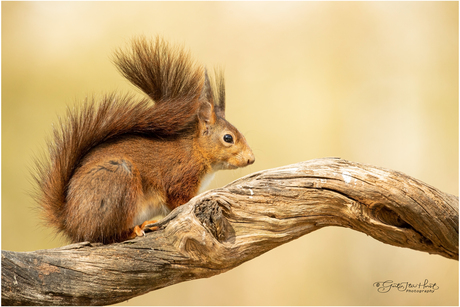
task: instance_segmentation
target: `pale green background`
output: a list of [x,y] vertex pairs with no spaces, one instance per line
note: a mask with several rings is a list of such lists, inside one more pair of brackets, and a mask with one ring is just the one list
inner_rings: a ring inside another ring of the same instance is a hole
[[[28,195],[32,188],[29,172],[35,154],[43,150],[46,137],[50,136],[52,124],[68,105],[82,101],[86,95],[101,94],[113,91],[140,93],[119,75],[110,60],[113,50],[122,46],[134,35],[162,35],[189,48],[197,59],[209,66],[221,65],[225,68],[227,91],[227,118],[244,133],[256,156],[256,163],[244,169],[219,173],[210,188],[222,186],[248,173],[311,159],[332,156],[402,171],[444,191],[458,195],[458,2],[251,2],[102,2],[2,2],[2,250],[28,251],[62,246],[65,241],[40,224],[32,199]],[[313,233],[275,249],[228,272],[211,278],[178,284],[128,301],[132,305],[240,305],[458,305],[458,262],[438,256],[383,244],[361,233],[346,229],[329,227]],[[434,294],[378,293],[372,283],[389,279],[417,283],[427,279],[440,287]]]

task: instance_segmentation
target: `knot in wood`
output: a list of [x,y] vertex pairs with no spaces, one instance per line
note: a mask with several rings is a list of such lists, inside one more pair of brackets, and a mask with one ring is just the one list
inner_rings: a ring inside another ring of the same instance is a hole
[[227,236],[227,231],[228,222],[224,216],[221,208],[219,204],[216,200],[208,199],[204,200],[195,206],[194,214],[204,227],[220,242],[225,241]]

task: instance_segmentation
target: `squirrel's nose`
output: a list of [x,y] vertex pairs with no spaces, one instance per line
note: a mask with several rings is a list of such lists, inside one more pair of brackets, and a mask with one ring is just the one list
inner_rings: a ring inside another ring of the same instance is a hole
[[247,165],[250,165],[254,163],[255,161],[255,157],[253,153],[251,152],[250,156],[249,156],[247,161]]

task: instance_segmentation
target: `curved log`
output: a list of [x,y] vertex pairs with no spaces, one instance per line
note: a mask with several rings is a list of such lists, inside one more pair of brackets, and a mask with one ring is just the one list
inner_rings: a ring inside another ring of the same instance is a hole
[[209,191],[194,198],[188,203],[178,208],[156,224],[160,229],[143,237],[111,245],[92,244],[85,242],[54,249],[31,252],[18,252],[2,251],[2,305],[106,305],[123,301],[150,291],[188,280],[208,277],[225,272],[275,247],[326,226],[338,226],[350,228],[367,234],[380,241],[394,246],[405,247],[458,260],[458,197],[440,191],[418,180],[399,172],[338,159],[329,158],[308,161],[274,169],[261,171],[239,179],[222,188]]

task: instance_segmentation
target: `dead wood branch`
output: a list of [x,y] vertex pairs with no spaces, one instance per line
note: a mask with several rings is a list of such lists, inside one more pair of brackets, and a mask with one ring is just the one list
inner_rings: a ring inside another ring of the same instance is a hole
[[318,159],[256,173],[243,177],[224,187],[199,195],[186,204],[175,210],[158,224],[159,230],[137,239],[117,244],[107,245],[84,243],[75,244],[56,249],[27,252],[2,251],[2,304],[17,305],[105,305],[120,302],[147,292],[184,281],[212,276],[229,270],[275,247],[326,226],[338,226],[350,228],[367,234],[380,241],[392,245],[409,248],[458,260],[458,197],[440,191],[420,181],[399,172],[338,159]]

